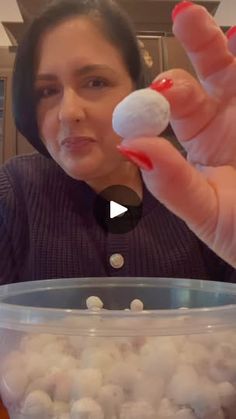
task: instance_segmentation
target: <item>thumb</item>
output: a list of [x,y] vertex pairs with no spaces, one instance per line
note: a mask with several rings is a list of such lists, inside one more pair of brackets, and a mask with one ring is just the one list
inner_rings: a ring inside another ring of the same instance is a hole
[[185,221],[192,230],[201,238],[205,240],[213,230],[217,217],[217,199],[214,189],[202,174],[192,167],[170,142],[162,138],[138,138],[131,141],[124,140],[118,148],[120,152],[131,160],[140,167],[145,184],[151,193],[171,211]]

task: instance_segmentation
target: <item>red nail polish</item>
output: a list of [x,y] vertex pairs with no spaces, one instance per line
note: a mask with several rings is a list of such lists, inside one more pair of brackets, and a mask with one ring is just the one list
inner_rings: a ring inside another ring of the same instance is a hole
[[236,34],[236,26],[234,26],[230,28],[225,34],[228,39],[229,39],[234,35]]
[[135,151],[120,145],[118,145],[117,148],[122,155],[126,157],[133,162],[138,165],[141,169],[148,170],[148,171],[153,169],[153,165],[151,161],[148,156],[147,156],[142,152],[139,151]]
[[151,83],[150,88],[157,91],[157,92],[161,92],[170,88],[173,86],[173,81],[172,79],[164,78],[165,79],[157,80]]
[[192,2],[183,0],[184,1],[182,1],[176,5],[172,11],[172,21],[174,21],[176,17],[180,12],[184,10],[188,7],[193,5],[193,3]]

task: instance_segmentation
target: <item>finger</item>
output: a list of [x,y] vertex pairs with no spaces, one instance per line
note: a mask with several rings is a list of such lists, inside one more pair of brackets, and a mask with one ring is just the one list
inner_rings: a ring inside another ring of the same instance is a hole
[[[202,174],[198,172],[190,165],[186,161],[183,157],[167,140],[154,138],[141,138],[130,141],[126,140],[122,142],[121,148],[125,148],[145,156],[152,162],[153,170],[141,170],[145,184],[152,194],[158,199],[171,211],[184,220],[199,237],[210,242],[211,238],[217,218],[217,207],[216,196],[214,190],[207,182]],[[135,159],[135,163],[139,163],[139,160]],[[139,167],[142,169],[142,163]]]
[[236,26],[233,26],[228,30],[226,34],[228,41],[228,48],[231,53],[235,56],[236,56]]
[[208,95],[203,88],[193,76],[183,70],[177,70],[173,69],[159,75],[156,80],[163,79],[171,79],[173,83],[172,87],[162,91],[162,93],[170,103],[171,113],[171,124],[178,138],[182,142],[191,139],[201,132],[210,122],[214,117],[218,111],[219,105],[219,101],[216,99]]
[[234,58],[227,45],[227,39],[212,17],[204,7],[194,4],[189,7],[186,7],[179,12],[174,19],[173,30],[175,35],[181,43],[186,51],[200,79],[209,84],[207,88],[212,89],[217,86],[217,89],[210,92],[219,96],[223,93],[223,89],[227,89],[224,94],[232,95],[232,87],[234,93],[236,90],[234,79],[235,78],[236,64]]

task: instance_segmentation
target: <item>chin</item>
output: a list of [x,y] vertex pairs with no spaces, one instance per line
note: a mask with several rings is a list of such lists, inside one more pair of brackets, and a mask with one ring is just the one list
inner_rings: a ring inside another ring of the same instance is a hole
[[101,167],[96,167],[92,168],[91,165],[85,165],[88,167],[82,167],[82,164],[79,168],[77,164],[75,167],[71,166],[62,166],[61,164],[62,169],[64,170],[67,175],[76,180],[85,181],[85,182],[101,176]]

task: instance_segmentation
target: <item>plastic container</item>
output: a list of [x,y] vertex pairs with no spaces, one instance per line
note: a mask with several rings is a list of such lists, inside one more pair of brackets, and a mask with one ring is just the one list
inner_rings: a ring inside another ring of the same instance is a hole
[[[86,278],[78,279],[49,280],[14,284],[0,287],[0,393],[11,419],[209,419],[236,419],[236,285],[230,284],[192,280],[157,278]],[[90,296],[99,296],[105,305],[102,310],[86,310],[86,299]],[[144,304],[144,310],[140,312],[126,310],[133,299],[140,299]]]

